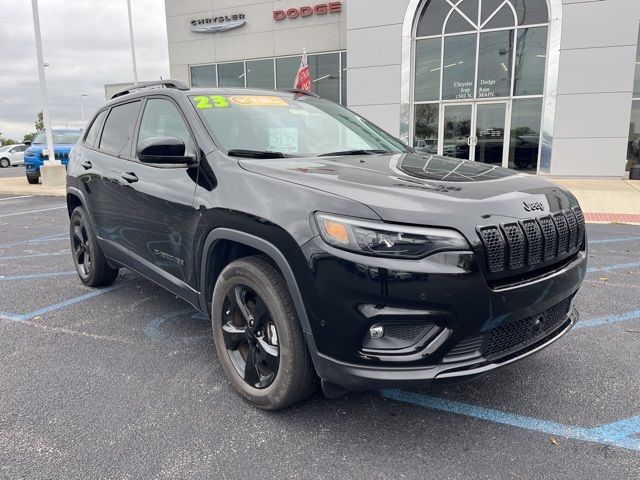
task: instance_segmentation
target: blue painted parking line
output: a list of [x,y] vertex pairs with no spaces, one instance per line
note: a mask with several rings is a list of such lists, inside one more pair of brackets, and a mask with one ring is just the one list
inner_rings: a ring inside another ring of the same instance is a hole
[[617,264],[599,267],[590,267],[587,269],[587,273],[601,272],[605,272],[624,269],[631,269],[640,267],[640,262],[632,262],[634,263]]
[[44,212],[61,209],[65,209],[68,207],[65,205],[63,206],[51,207],[45,208],[26,211],[7,213],[9,214],[2,214],[1,213],[0,218],[3,218],[13,216],[25,215]]
[[49,242],[54,241],[60,241],[68,239],[68,233],[64,233],[52,235],[14,242],[2,244],[0,244],[0,248],[8,248],[20,245],[29,244],[37,244]]
[[67,276],[76,274],[76,271],[66,271],[64,272],[55,272],[39,274],[20,275],[8,276],[4,276],[0,275],[0,281],[15,281],[35,279],[56,277],[63,276]]
[[588,328],[603,325],[638,319],[640,318],[640,310],[631,311],[622,313],[599,317],[587,320],[581,320],[574,326],[574,330],[577,329]]
[[92,291],[86,294],[77,296],[62,302],[56,303],[43,308],[22,314],[17,314],[4,312],[0,312],[0,319],[21,322],[34,318],[34,317],[50,313],[100,295],[110,292],[124,285],[129,282],[125,281],[110,286]]
[[[166,334],[161,331],[161,326],[166,322],[177,317],[190,314],[190,319],[200,321],[209,321],[209,318],[205,315],[191,307],[177,310],[156,318],[147,323],[147,324],[144,328],[145,335],[156,340],[161,340],[166,338]],[[203,338],[203,334],[198,336],[193,336],[185,337],[181,340],[187,341],[196,340]]]
[[591,245],[603,244],[630,241],[635,241],[640,240],[640,236],[637,236],[633,237],[623,237],[603,239],[592,240],[588,240],[588,244]]
[[640,416],[627,419],[593,428],[587,428],[559,423],[522,415],[508,413],[497,410],[431,396],[391,389],[381,391],[382,397],[419,406],[452,413],[547,434],[560,436],[571,439],[619,447],[640,452],[640,438],[633,437],[640,433]]
[[32,258],[50,256],[70,255],[70,250],[65,250],[65,251],[46,253],[30,254],[22,255],[4,256],[0,256],[0,261],[7,260],[11,260],[28,258]]

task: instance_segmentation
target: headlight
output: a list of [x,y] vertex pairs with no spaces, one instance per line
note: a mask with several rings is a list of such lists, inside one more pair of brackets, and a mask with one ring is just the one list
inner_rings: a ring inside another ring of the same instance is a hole
[[316,213],[315,217],[321,235],[325,242],[335,247],[360,253],[385,257],[406,258],[415,259],[446,250],[470,250],[470,246],[462,235],[453,230],[437,228],[410,227],[356,219],[321,213]]

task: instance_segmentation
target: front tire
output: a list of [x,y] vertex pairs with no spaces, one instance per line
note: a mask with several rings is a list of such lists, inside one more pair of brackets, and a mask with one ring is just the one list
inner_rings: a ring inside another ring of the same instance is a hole
[[109,266],[93,233],[89,217],[83,207],[76,207],[72,213],[70,219],[70,238],[72,254],[77,273],[81,281],[87,286],[96,287],[110,284],[114,281],[118,274],[118,269]]
[[9,159],[5,158],[1,158],[3,159],[0,159],[0,168],[6,168],[10,166],[10,162]]
[[214,339],[219,359],[227,377],[235,390],[246,400],[257,407],[267,410],[279,410],[290,406],[307,398],[316,388],[316,377],[296,312],[284,281],[277,270],[266,260],[260,257],[247,257],[232,262],[221,273],[214,288],[212,304],[212,323]]
[[27,177],[27,182],[30,184],[38,184],[39,180],[39,178],[40,177],[27,174],[26,179]]

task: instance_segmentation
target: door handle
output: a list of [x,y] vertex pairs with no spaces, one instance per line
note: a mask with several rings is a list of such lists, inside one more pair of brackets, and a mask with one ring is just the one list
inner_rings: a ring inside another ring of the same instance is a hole
[[92,163],[88,160],[82,160],[80,164],[86,170],[91,169],[92,167]]
[[132,172],[123,172],[121,175],[121,177],[129,183],[133,183],[138,181],[138,177]]

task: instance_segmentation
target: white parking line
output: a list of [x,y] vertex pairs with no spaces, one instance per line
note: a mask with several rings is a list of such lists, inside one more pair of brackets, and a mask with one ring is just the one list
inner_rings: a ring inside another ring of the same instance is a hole
[[14,199],[27,198],[31,197],[31,195],[24,195],[20,196],[17,196],[4,198],[0,198],[0,201],[10,200]]
[[62,205],[64,206],[53,207],[42,209],[26,211],[18,212],[7,214],[0,215],[0,218],[12,216],[42,212],[59,209],[66,209],[67,207],[66,205]]

